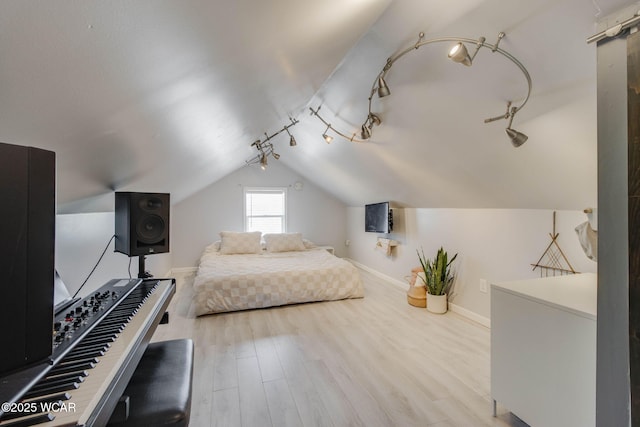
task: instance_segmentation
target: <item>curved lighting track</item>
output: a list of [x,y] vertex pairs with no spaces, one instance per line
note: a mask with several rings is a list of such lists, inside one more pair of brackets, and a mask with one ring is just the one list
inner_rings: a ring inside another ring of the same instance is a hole
[[[374,125],[381,125],[381,118],[371,110],[374,96],[377,92],[379,97],[389,96],[391,92],[386,83],[385,78],[394,64],[401,58],[407,54],[418,49],[423,46],[435,43],[450,42],[456,43],[449,52],[448,57],[452,60],[470,67],[474,58],[481,48],[490,49],[492,53],[499,53],[515,64],[522,71],[527,83],[527,93],[520,105],[512,106],[512,102],[508,102],[506,113],[499,116],[488,118],[483,122],[487,123],[503,119],[509,120],[506,132],[515,148],[521,145],[529,138],[525,135],[511,128],[512,121],[516,113],[522,109],[529,99],[532,88],[532,81],[529,73],[521,62],[508,52],[500,48],[499,44],[505,33],[501,31],[495,44],[487,43],[485,37],[475,39],[456,37],[444,37],[424,40],[424,33],[421,32],[415,44],[388,58],[386,63],[373,82],[368,101],[368,112],[366,120],[361,126],[360,139],[356,138],[355,132],[351,137],[340,132],[318,115],[319,107],[315,111],[310,107],[311,114],[316,116],[326,125],[338,135],[352,142],[364,142],[371,137]],[[467,50],[467,45],[475,46],[475,50],[471,56]]]
[[[508,119],[509,121],[506,132],[515,148],[522,145],[529,137],[511,128],[513,118],[518,111],[524,107],[530,96],[532,88],[532,81],[529,73],[521,62],[508,52],[498,47],[505,33],[501,31],[495,44],[487,43],[485,38],[474,39],[455,37],[446,37],[424,40],[424,33],[420,32],[416,43],[393,56],[388,58],[386,64],[374,80],[368,100],[368,115],[361,128],[361,137],[368,140],[372,134],[373,124],[378,125],[382,122],[379,117],[372,112],[372,102],[375,92],[381,97],[390,95],[390,91],[384,79],[394,63],[407,54],[429,44],[445,42],[458,42],[449,52],[449,58],[466,66],[471,66],[473,60],[480,49],[485,48],[490,49],[492,53],[499,53],[515,64],[522,72],[527,82],[527,93],[523,101],[518,106],[511,106],[512,102],[508,102],[506,114],[486,119],[485,123],[491,122],[502,119]],[[467,51],[465,44],[475,45],[475,52],[470,56]]]

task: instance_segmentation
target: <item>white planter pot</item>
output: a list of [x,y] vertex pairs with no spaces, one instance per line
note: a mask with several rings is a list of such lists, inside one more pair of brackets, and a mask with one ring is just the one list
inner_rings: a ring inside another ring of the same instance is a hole
[[427,294],[427,310],[433,313],[442,314],[447,312],[448,305],[447,304],[447,295],[435,295]]

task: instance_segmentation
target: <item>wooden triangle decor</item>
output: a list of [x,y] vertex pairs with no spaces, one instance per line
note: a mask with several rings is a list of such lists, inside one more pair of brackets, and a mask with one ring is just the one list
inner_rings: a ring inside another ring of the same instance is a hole
[[553,215],[553,233],[550,233],[551,241],[540,258],[535,264],[531,264],[534,270],[539,267],[541,277],[574,274],[578,273],[573,268],[560,247],[557,240],[559,233],[556,233],[556,213],[554,210]]

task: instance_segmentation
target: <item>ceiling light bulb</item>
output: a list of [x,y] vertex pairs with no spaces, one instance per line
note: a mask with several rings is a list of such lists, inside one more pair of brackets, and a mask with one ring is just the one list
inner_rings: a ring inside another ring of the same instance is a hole
[[267,159],[266,155],[262,154],[260,162],[261,168],[262,170],[266,170],[267,166]]
[[378,96],[381,98],[390,95],[390,90],[387,85],[383,77],[381,75],[378,80]]
[[274,152],[272,152],[272,155],[277,161],[280,157],[280,155]]
[[447,56],[455,62],[461,63],[469,67],[473,63],[464,44],[460,42],[461,43],[457,43],[449,52]]
[[329,124],[326,129],[322,136],[327,143],[328,144],[332,143],[333,137],[329,135],[327,133],[331,127],[331,125]]
[[381,124],[381,120],[379,116],[373,113],[372,113],[369,115],[370,125],[371,128],[374,125],[379,125]]
[[290,138],[290,146],[296,146],[297,144],[297,143],[293,135],[291,135]]
[[517,131],[510,128],[506,128],[506,132],[507,134],[510,138],[511,142],[514,147],[518,147],[525,143],[528,139],[528,136],[522,133]]

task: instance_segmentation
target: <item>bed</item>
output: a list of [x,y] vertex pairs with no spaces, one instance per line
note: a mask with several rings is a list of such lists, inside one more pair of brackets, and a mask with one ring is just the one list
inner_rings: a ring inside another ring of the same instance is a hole
[[[315,247],[296,233],[270,235],[265,233],[263,243],[253,235],[251,244],[224,244],[232,241],[225,238],[229,232],[221,232],[222,240],[211,245],[203,252],[194,282],[193,302],[197,316],[208,314],[285,305],[290,304],[364,297],[364,290],[357,268],[347,261],[334,256],[324,249]],[[234,239],[239,237],[246,238],[246,233],[235,233]]]

